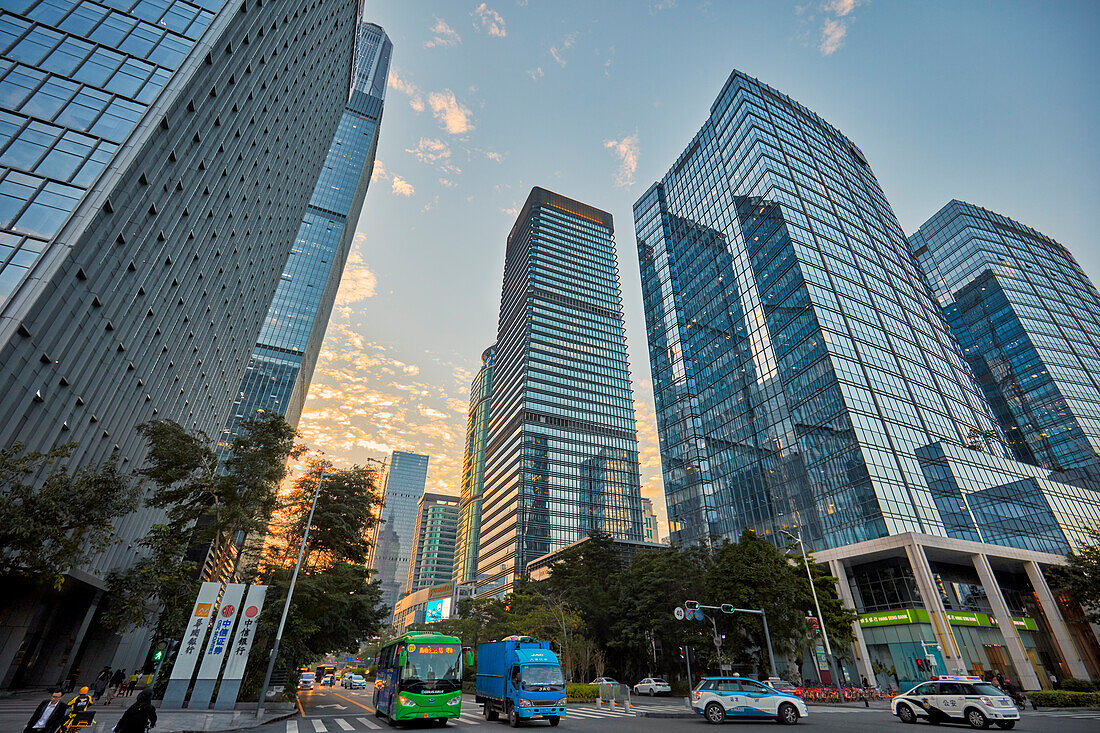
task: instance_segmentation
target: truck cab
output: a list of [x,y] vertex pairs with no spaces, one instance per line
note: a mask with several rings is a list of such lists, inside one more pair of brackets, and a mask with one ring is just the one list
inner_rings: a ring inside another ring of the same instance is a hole
[[566,688],[559,661],[547,641],[539,641],[526,637],[510,637],[503,640],[479,645],[476,690],[476,702],[482,705],[486,720],[494,720],[503,714],[514,728],[529,720],[544,719],[555,727],[566,714]]

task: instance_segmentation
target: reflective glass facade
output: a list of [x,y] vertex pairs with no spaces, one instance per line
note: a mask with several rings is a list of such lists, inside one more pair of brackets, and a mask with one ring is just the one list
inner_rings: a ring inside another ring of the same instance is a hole
[[507,239],[479,539],[478,572],[479,594],[504,593],[528,562],[600,530],[620,539],[640,541],[642,529],[637,443],[611,214],[538,187],[533,189]]
[[224,4],[224,0],[5,0],[0,18],[0,303],[9,298],[40,258],[84,194],[101,173]]
[[460,515],[457,534],[457,546],[455,551],[453,580],[455,584],[471,583],[476,581],[481,511],[493,378],[496,350],[494,345],[482,353],[482,366],[471,385],[460,504]]
[[244,377],[233,412],[219,439],[219,458],[226,458],[239,423],[259,410],[283,414],[292,426],[297,426],[347,258],[373,170],[392,45],[384,30],[372,23],[360,23],[356,39],[356,56],[349,98],[308,205]]
[[[943,536],[950,531],[924,474],[918,450],[931,444],[971,445],[985,457],[1009,458],[992,417],[914,260],[891,208],[861,151],[835,128],[785,95],[735,70],[712,107],[710,117],[662,181],[653,185],[635,204],[635,220],[671,535],[674,542],[700,542],[710,536],[735,537],[745,526],[767,536],[784,526],[799,525],[813,547],[833,547],[909,531]],[[978,475],[965,491],[992,485]]]
[[382,602],[392,611],[405,585],[413,546],[413,541],[418,515],[418,503],[424,494],[429,456],[399,451],[394,451],[389,462],[383,494],[380,518],[382,523],[376,533],[376,540],[371,550],[370,565],[375,574],[371,579],[381,581]]
[[910,248],[924,272],[1018,460],[1064,471],[1097,466],[1100,449],[1100,295],[1068,250],[1052,239],[1005,216],[953,199],[909,238]]
[[458,496],[434,493],[425,493],[420,499],[417,509],[418,514],[412,542],[413,550],[404,587],[404,594],[412,593],[419,589],[451,583],[456,551],[456,538],[459,514]]

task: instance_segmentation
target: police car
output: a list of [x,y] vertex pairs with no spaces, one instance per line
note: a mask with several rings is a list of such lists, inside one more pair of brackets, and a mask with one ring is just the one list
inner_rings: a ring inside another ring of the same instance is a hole
[[992,723],[1003,729],[1012,729],[1020,718],[1019,711],[1011,698],[1002,691],[979,677],[965,676],[937,676],[894,698],[891,704],[891,712],[905,723],[915,723],[921,716],[934,724],[945,722],[967,722],[972,728],[985,729]]
[[801,698],[794,694],[779,692],[773,688],[749,678],[735,676],[706,678],[691,693],[690,704],[694,712],[703,715],[708,722],[715,724],[723,723],[727,718],[744,719],[773,718],[783,724],[793,725],[808,714],[807,706]]

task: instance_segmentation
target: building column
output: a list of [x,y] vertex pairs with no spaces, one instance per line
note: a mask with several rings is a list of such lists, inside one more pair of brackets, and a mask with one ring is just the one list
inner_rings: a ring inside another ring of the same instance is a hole
[[1030,659],[1027,655],[1015,625],[987,557],[983,554],[975,554],[971,558],[988,599],[991,603],[998,626],[1020,679],[1016,681],[1025,689],[1036,690],[1043,688]]
[[949,674],[963,675],[968,673],[952,631],[939,591],[922,546],[914,541],[905,547],[908,558],[933,629],[934,634]]
[[1040,567],[1033,561],[1024,562],[1026,572],[1051,629],[1057,649],[1073,677],[1080,679],[1088,679],[1090,675],[1066,625],[1060,609],[1047,583]]
[[[851,624],[855,641],[855,654],[857,666],[860,674],[866,677],[868,681],[877,686],[877,682],[866,645],[860,622],[858,618]],[[857,610],[855,605],[843,560],[829,560],[831,574],[838,578],[838,593],[844,605],[853,610]]]

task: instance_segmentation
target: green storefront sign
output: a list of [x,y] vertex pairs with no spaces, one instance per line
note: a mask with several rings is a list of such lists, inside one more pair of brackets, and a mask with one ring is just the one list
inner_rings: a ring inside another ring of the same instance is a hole
[[[926,609],[916,608],[889,611],[884,611],[862,614],[859,619],[861,627],[868,627],[898,625],[914,623],[931,623]],[[950,623],[957,626],[971,626],[992,628],[997,626],[995,619],[987,614],[976,612],[947,611],[946,615]],[[1037,631],[1037,625],[1034,619],[1025,617],[1013,617],[1013,623],[1019,629],[1031,631]]]

